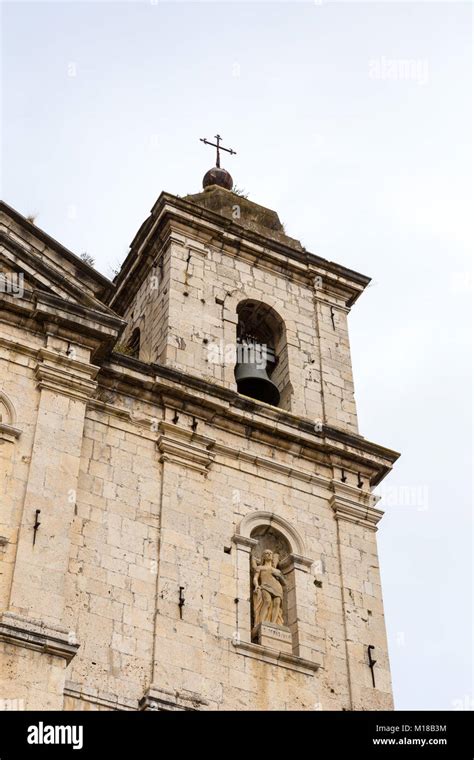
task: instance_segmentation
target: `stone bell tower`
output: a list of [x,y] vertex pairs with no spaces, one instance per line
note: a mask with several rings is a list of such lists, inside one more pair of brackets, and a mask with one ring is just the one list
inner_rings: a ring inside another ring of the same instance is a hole
[[[167,669],[166,686],[199,694],[209,707],[232,709],[385,709],[393,706],[375,534],[380,516],[372,490],[388,472],[398,455],[363,438],[358,431],[347,322],[348,313],[370,279],[311,253],[287,235],[276,213],[233,192],[233,178],[220,166],[218,137],[216,166],[205,174],[202,192],[179,199],[163,192],[136,237],[109,305],[128,322],[123,339],[139,360],[158,368],[168,384],[160,391],[163,407],[158,444],[162,474],[161,533],[156,651],[157,674],[142,704],[160,706],[159,673]],[[168,665],[158,665],[162,652]]]
[[358,431],[347,322],[349,311],[370,281],[367,277],[311,253],[286,233],[276,213],[234,192],[231,175],[220,166],[220,136],[216,166],[205,175],[201,192],[181,198],[162,192],[136,236],[113,285],[10,208],[2,206],[2,251],[12,267],[28,271],[23,296],[5,298],[0,311],[1,360],[7,362],[10,380],[0,388],[1,432],[4,436],[0,462],[5,468],[5,519],[0,525],[7,570],[0,585],[0,696],[23,700],[27,709],[220,710],[367,710],[393,707],[376,538],[381,513],[371,492],[390,470],[399,454],[365,439]]

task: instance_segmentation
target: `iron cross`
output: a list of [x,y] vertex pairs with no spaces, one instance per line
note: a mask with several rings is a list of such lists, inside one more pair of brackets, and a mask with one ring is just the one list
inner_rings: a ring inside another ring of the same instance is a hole
[[222,139],[218,133],[215,137],[216,140],[216,144],[210,142],[205,138],[200,138],[200,141],[217,149],[216,162],[216,167],[220,169],[220,149],[229,153],[236,155],[236,151],[220,146],[220,142]]

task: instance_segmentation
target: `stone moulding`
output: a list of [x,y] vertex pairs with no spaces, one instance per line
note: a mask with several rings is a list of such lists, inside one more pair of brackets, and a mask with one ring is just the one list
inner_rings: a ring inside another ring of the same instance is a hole
[[26,618],[10,612],[4,612],[0,617],[0,640],[10,644],[38,651],[64,659],[68,662],[74,657],[78,650],[80,645],[75,639],[75,635],[66,629],[47,625],[39,621]]
[[[162,249],[172,244],[186,245],[191,230],[195,236],[192,251],[202,256],[210,245],[224,248],[227,253],[253,265],[256,260],[270,271],[280,271],[282,267],[299,281],[310,284],[319,272],[324,272],[323,282],[349,306],[354,302],[371,280],[366,276],[306,251],[299,242],[261,223],[243,224],[204,205],[163,192],[154,205],[150,215],[141,226],[131,244],[130,251],[115,282],[115,290],[108,295],[107,304],[116,311],[123,313],[148,274],[154,262],[154,244],[158,240]],[[277,213],[241,199],[244,205],[257,211],[257,216],[261,221],[261,213],[270,214],[272,219],[278,219]],[[207,193],[198,193],[197,197],[204,198]],[[244,214],[248,221],[248,213]]]
[[[95,282],[101,285],[104,291],[112,290],[113,286],[109,279],[87,265],[76,255],[36,225],[31,223],[17,211],[2,200],[0,203],[0,212],[11,218],[25,230],[28,234],[28,240],[32,233],[43,244],[39,251],[43,250],[45,245],[54,250],[62,258],[73,264],[74,268],[80,272],[88,278],[93,278]],[[31,251],[33,247],[26,241],[17,235],[12,231],[7,223],[0,224],[0,234],[5,242],[10,238],[14,237],[24,250]],[[55,268],[52,273],[59,279],[64,280],[60,275]],[[78,294],[84,298],[83,289],[77,288]],[[47,266],[41,259],[40,263],[46,270]],[[39,262],[34,260],[37,267]]]
[[131,699],[124,700],[119,699],[117,695],[103,692],[91,687],[85,687],[81,684],[70,681],[66,681],[64,689],[64,696],[73,698],[80,701],[104,707],[110,710],[121,711],[136,711],[136,701]]
[[[362,437],[323,425],[323,430],[315,434],[313,422],[285,411],[242,397],[236,392],[174,369],[155,364],[147,365],[122,355],[114,354],[110,363],[102,367],[98,382],[113,387],[116,392],[130,392],[131,381],[141,393],[145,391],[147,402],[161,406],[165,395],[170,406],[179,411],[186,406],[187,414],[195,414],[205,421],[209,421],[217,430],[226,429],[232,425],[236,431],[251,429],[253,441],[267,443],[270,437],[276,449],[296,452],[313,469],[305,472],[301,468],[272,463],[271,468],[278,472],[310,482],[323,485],[331,482],[316,470],[320,466],[335,466],[354,471],[354,463],[368,471],[366,477],[371,487],[376,486],[388,473],[398,457],[398,453],[368,441]],[[266,467],[269,459],[239,452],[239,458],[247,459],[257,466]],[[231,448],[217,441],[212,453],[231,454]]]
[[17,428],[6,423],[0,422],[0,442],[5,441],[9,442],[13,442],[21,436],[21,430]]
[[334,493],[330,500],[330,505],[333,510],[337,520],[344,520],[354,524],[361,525],[374,531],[377,531],[377,525],[384,513],[374,506],[380,498],[375,495],[360,491],[354,487],[343,484],[333,482],[333,487]]
[[208,705],[208,702],[197,694],[193,693],[174,692],[151,685],[139,702],[139,711],[196,711]]
[[257,644],[234,640],[232,643],[238,653],[271,664],[286,668],[307,675],[315,675],[313,674],[323,667],[320,661],[312,661],[284,652]]
[[298,469],[293,466],[277,462],[269,458],[253,454],[241,449],[236,449],[221,443],[216,443],[214,450],[216,454],[220,454],[231,458],[240,460],[249,464],[253,465],[289,478],[294,478],[307,483],[312,483],[326,487],[330,481],[316,473]]

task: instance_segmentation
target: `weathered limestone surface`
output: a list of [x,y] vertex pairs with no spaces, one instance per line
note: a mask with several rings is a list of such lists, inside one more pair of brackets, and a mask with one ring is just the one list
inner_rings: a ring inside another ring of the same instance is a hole
[[[136,238],[115,287],[7,207],[0,208],[0,269],[27,272],[23,297],[0,292],[0,699],[23,700],[26,709],[107,710],[387,709],[393,706],[375,533],[381,514],[370,491],[392,467],[397,455],[358,436],[347,326],[347,312],[368,279],[311,255],[275,227],[273,232],[218,216],[219,198],[202,205],[162,194]],[[232,364],[209,362],[209,345],[235,343],[238,304],[245,299],[264,301],[284,320],[288,370],[281,410],[237,395]],[[263,631],[258,641],[252,640],[251,559],[260,527],[276,533],[289,548],[280,566],[285,578],[285,620],[280,632]],[[139,362],[110,350],[116,342],[124,346],[137,326],[141,334]],[[376,689],[372,684],[367,648],[374,645]]]

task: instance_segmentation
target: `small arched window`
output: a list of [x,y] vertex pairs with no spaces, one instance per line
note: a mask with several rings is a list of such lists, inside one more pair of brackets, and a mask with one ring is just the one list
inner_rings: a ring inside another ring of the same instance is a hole
[[134,358],[138,359],[140,350],[140,330],[137,326],[133,331],[127,345],[129,355]]

